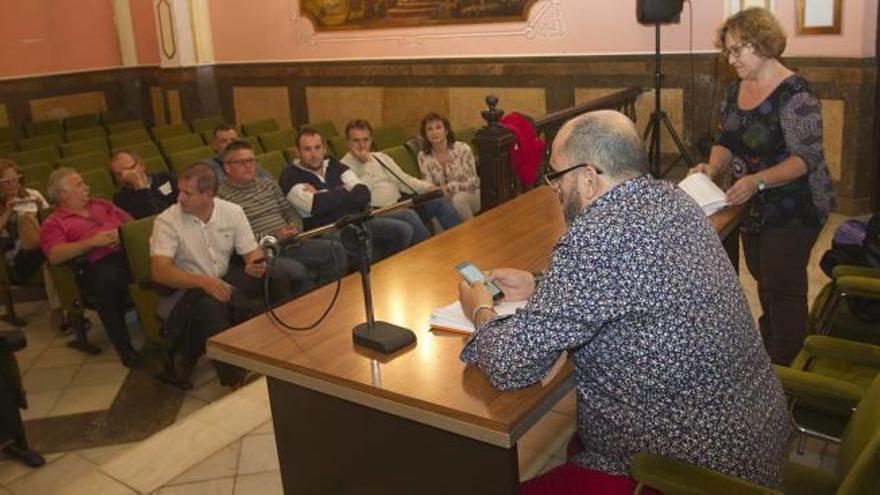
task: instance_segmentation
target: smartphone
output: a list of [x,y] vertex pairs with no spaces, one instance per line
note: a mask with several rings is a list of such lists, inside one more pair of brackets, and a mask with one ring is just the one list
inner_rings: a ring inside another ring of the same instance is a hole
[[484,276],[483,272],[470,262],[462,262],[455,267],[461,276],[467,281],[472,284],[477,283],[482,283],[489,289],[494,301],[497,301],[504,297],[504,293],[497,285],[490,281]]

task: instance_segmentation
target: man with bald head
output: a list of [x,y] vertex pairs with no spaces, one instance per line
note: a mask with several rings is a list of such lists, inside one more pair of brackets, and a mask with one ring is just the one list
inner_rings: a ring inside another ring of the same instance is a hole
[[178,193],[175,179],[169,172],[147,173],[142,159],[135,153],[128,151],[117,151],[110,157],[109,168],[114,181],[120,187],[113,199],[114,203],[137,219],[143,218],[160,213],[176,202]]
[[497,317],[485,286],[461,284],[460,295],[465,314],[471,316],[477,329],[461,354],[463,359],[480,367],[498,389],[513,389],[531,385],[547,374],[564,351],[574,366],[579,430],[570,447],[579,450],[568,463],[524,484],[521,494],[632,493],[635,483],[626,475],[634,454],[649,452],[696,464],[770,487],[779,487],[788,431],[784,396],[754,323],[737,276],[715,232],[696,203],[680,190],[648,175],[643,142],[631,121],[619,112],[601,111],[582,115],[565,124],[554,141],[550,163],[553,171],[544,176],[545,182],[557,193],[568,228],[555,247],[548,269],[539,283],[531,273],[514,269],[497,269],[488,275],[505,293],[507,300],[528,300],[524,309],[509,317]]

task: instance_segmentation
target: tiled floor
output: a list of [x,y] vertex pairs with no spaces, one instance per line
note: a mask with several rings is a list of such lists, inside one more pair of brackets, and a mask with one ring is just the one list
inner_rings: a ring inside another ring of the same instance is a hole
[[[104,493],[111,494],[146,493],[163,494],[269,494],[282,492],[265,380],[261,379],[231,395],[218,384],[209,366],[200,366],[195,381],[198,387],[186,395],[175,425],[142,442],[83,450],[47,456],[47,466],[35,471],[8,460],[0,461],[0,494]],[[28,326],[29,347],[19,356],[32,405],[27,417],[42,417],[101,407],[119,386],[127,371],[116,364],[114,355],[105,341],[94,339],[108,351],[96,357],[69,351],[48,327],[44,308],[34,303],[22,311],[24,318],[33,323]],[[519,450],[521,478],[526,479],[564,462],[565,444],[574,430],[574,396],[570,393],[520,441]],[[791,454],[800,463],[831,469],[836,462],[836,448],[810,439],[804,455]],[[813,267],[817,267],[818,258],[830,244],[830,233],[846,218],[833,216],[814,250]],[[753,310],[757,314],[757,300],[754,281],[743,268],[741,279]],[[810,268],[810,298],[814,297],[827,280],[817,268]]]

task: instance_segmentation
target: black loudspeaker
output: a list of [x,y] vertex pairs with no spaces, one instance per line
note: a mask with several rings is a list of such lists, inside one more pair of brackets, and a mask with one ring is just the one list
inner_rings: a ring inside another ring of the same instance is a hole
[[644,24],[669,23],[678,23],[683,6],[683,0],[637,0],[636,7],[637,22]]

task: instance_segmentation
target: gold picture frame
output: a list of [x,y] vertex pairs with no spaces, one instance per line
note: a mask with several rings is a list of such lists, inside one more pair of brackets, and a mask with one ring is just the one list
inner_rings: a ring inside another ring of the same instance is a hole
[[814,35],[815,34],[841,34],[841,22],[842,0],[796,0],[797,12],[797,30],[798,34]]

